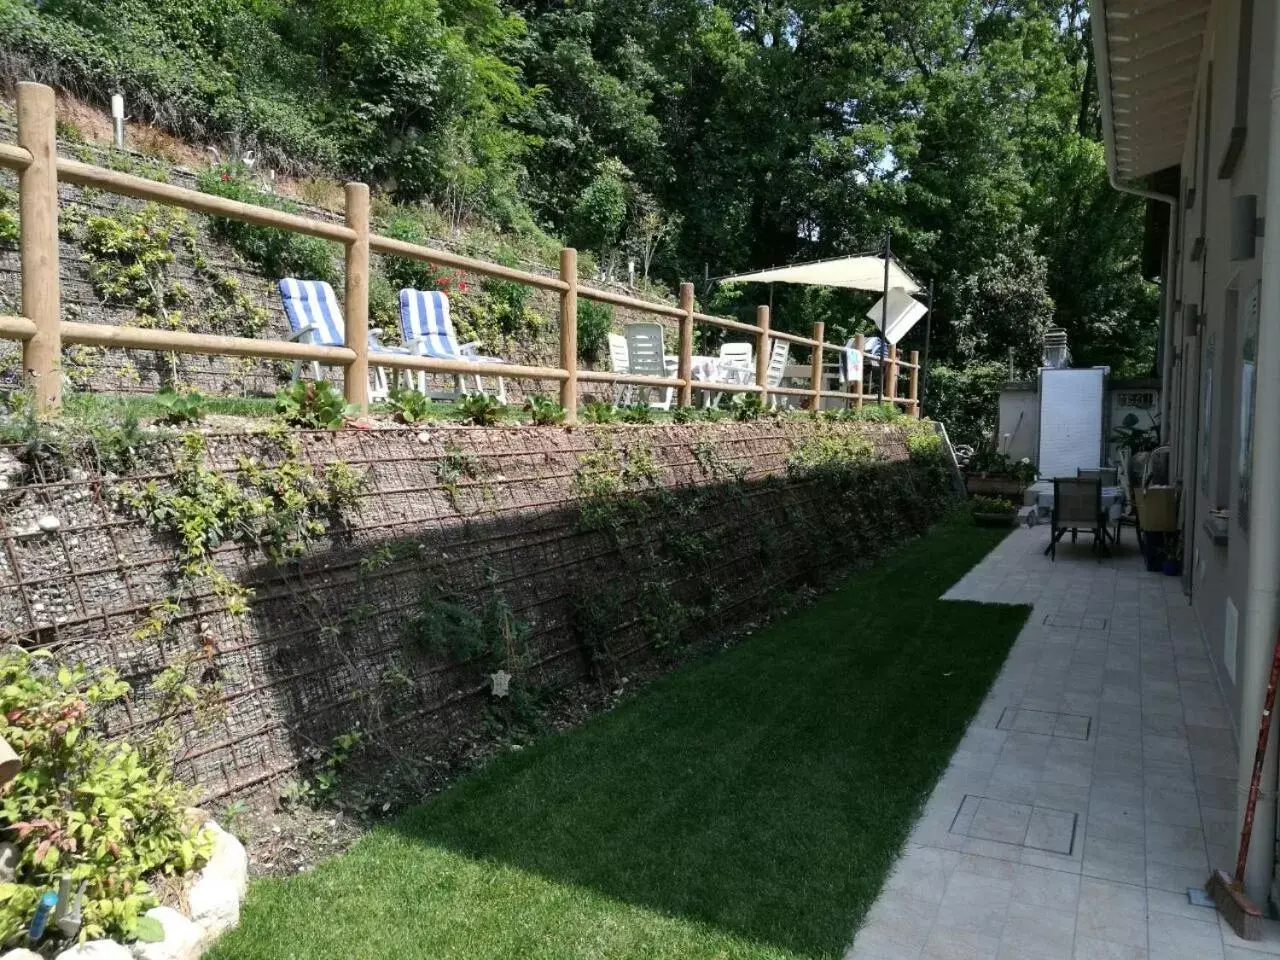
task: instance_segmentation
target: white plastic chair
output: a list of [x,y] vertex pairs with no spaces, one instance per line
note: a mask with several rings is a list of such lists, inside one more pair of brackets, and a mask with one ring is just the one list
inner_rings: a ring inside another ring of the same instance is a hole
[[[289,341],[328,346],[344,346],[344,322],[333,289],[328,282],[285,278],[277,283],[291,331]],[[389,382],[384,367],[371,365],[370,372],[372,380],[369,391],[370,400],[377,401],[385,399],[389,394]],[[408,354],[406,349],[381,345],[375,331],[370,331],[368,342],[370,354]],[[293,366],[292,380],[300,380],[303,361],[297,359]],[[312,377],[317,381],[322,378],[319,361],[311,361]]]
[[[667,377],[665,361],[662,326],[655,323],[631,323],[624,327],[630,373],[642,376]],[[648,405],[656,409],[670,410],[674,399],[674,388],[642,388],[642,395],[652,395]]]
[[[623,335],[609,332],[608,337],[609,354],[611,370],[616,373],[631,373],[630,362],[627,340]],[[614,407],[630,405],[634,391],[634,385],[618,383],[613,385],[613,402]]]
[[[463,344],[458,344],[447,295],[440,291],[422,291],[410,288],[400,290],[400,321],[405,343],[412,354],[440,359],[457,360],[499,365],[504,364],[504,359],[478,355],[479,341]],[[454,399],[467,392],[463,376],[455,375],[455,392],[442,396]],[[497,375],[499,400],[505,404],[506,400],[504,377]],[[426,394],[426,371],[418,371],[418,390]],[[481,376],[477,374],[473,377],[477,392],[485,393]]]
[[[775,338],[772,342],[766,377],[766,386],[771,389],[780,386],[789,362],[789,343]],[[778,394],[771,394],[770,399],[770,408],[775,410],[779,404],[779,398]],[[788,402],[784,399],[783,406],[788,406]]]

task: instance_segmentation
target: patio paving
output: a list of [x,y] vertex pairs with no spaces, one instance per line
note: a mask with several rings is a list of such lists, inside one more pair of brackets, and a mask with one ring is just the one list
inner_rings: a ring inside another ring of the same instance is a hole
[[1241,942],[1210,908],[1190,905],[1186,888],[1203,884],[1211,865],[1229,868],[1234,862],[1235,742],[1195,617],[1174,578],[1145,572],[1129,529],[1122,548],[1113,559],[1096,562],[1087,542],[1060,544],[1056,563],[1043,556],[1048,527],[1019,528],[945,595],[944,599],[1033,604],[1033,613],[939,783],[845,960],[1245,960],[1280,954],[1280,924],[1269,923],[1263,942]]

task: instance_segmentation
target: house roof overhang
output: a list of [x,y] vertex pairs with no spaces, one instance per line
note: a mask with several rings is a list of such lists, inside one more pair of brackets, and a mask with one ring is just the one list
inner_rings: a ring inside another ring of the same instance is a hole
[[1201,64],[1210,0],[1090,0],[1092,30],[1107,161],[1113,182],[1130,182],[1180,163],[1187,138],[1190,134],[1195,93]]

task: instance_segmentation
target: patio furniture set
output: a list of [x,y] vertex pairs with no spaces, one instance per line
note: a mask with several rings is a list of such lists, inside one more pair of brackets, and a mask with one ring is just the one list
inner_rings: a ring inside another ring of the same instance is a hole
[[1043,553],[1056,560],[1057,543],[1069,532],[1073,543],[1081,530],[1093,535],[1093,550],[1099,559],[1110,554],[1109,543],[1118,544],[1128,501],[1124,487],[1120,483],[1120,471],[1115,467],[1077,469],[1077,477],[1060,477],[1031,485],[1037,510],[1048,512],[1051,526],[1051,538]]
[[[391,393],[392,381],[377,360],[378,355],[409,355],[493,364],[498,398],[506,403],[505,383],[500,368],[507,361],[478,354],[479,342],[459,343],[451,316],[448,296],[440,291],[425,291],[407,288],[400,291],[400,325],[404,346],[383,345],[376,330],[369,332],[371,400],[383,400]],[[278,285],[291,330],[290,341],[326,346],[343,346],[343,318],[333,289],[328,282],[285,278]],[[623,334],[608,334],[610,364],[613,372],[646,376],[675,377],[679,360],[665,351],[661,324],[640,322],[625,325]],[[754,346],[748,342],[726,342],[716,356],[692,356],[691,378],[709,385],[702,391],[705,408],[717,407],[726,391],[713,389],[711,385],[752,385],[755,380]],[[628,384],[615,384],[611,400],[615,406],[631,405],[639,396],[656,410],[671,410],[675,396],[675,387],[650,388]],[[470,378],[477,392],[485,392],[482,376],[455,375],[453,391],[430,393],[425,371],[405,375],[416,378],[416,389],[434,399],[455,399],[470,392]],[[766,385],[778,388],[787,372],[790,345],[776,338],[771,343]],[[293,380],[301,377],[303,361],[294,361]],[[312,377],[321,379],[320,362],[311,362]],[[780,398],[774,393],[769,401],[776,408]]]

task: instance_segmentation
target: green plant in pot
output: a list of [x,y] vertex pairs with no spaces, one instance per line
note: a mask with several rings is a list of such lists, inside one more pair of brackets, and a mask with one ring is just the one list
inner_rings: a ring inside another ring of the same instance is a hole
[[1015,504],[1007,498],[975,495],[970,498],[970,502],[973,518],[978,525],[1001,526],[1007,526],[1011,524],[1017,512]]

